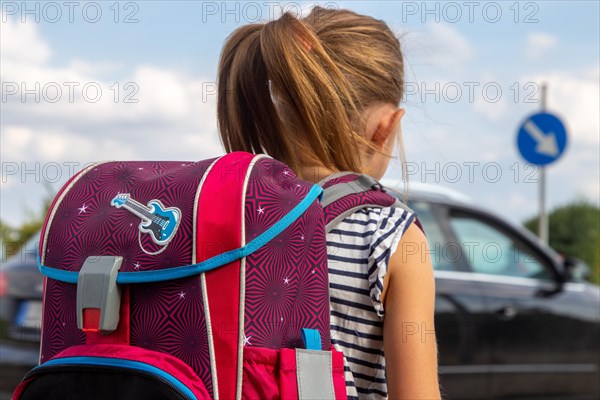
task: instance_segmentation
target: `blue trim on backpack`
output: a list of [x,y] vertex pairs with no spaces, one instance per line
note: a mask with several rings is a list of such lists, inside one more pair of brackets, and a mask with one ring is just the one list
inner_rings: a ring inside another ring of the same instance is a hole
[[[136,272],[118,272],[117,283],[121,284],[155,282],[182,278],[195,275],[209,271],[251,254],[259,249],[287,228],[303,214],[317,198],[322,195],[323,190],[319,185],[314,185],[303,200],[298,203],[294,208],[272,226],[245,246],[215,256],[200,263],[166,269]],[[41,260],[38,254],[37,260],[40,272],[49,278],[69,283],[78,283],[78,271],[68,271],[41,265]]]
[[125,368],[136,371],[143,371],[162,378],[186,395],[191,400],[198,400],[191,390],[175,377],[157,367],[143,362],[109,357],[93,356],[76,356],[72,357],[66,357],[50,360],[45,363],[34,368],[36,370],[57,365],[86,365],[105,366]]
[[302,328],[301,331],[302,336],[302,340],[304,344],[304,348],[308,350],[322,350],[321,336],[318,330],[306,328]]

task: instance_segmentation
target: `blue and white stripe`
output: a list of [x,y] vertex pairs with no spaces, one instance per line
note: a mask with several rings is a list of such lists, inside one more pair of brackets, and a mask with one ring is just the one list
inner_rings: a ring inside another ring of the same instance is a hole
[[387,391],[383,345],[383,323],[384,309],[380,299],[385,275],[387,271],[389,259],[398,246],[400,239],[414,218],[414,214],[400,208],[392,207],[379,208],[369,207],[354,213],[346,218],[327,234],[329,267],[332,341],[336,349],[343,352],[345,356],[345,370],[347,390],[349,399],[374,399],[387,398]]

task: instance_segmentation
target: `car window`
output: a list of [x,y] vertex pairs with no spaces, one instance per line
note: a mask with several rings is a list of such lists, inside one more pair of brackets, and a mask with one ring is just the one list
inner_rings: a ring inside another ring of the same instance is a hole
[[462,248],[463,254],[472,267],[474,272],[497,275],[553,280],[550,270],[535,256],[533,252],[493,226],[489,223],[471,217],[457,216],[451,216],[450,224],[455,233]]
[[430,256],[434,269],[439,270],[456,270],[455,265],[456,259],[451,248],[449,249],[446,238],[432,210],[432,204],[422,201],[412,201],[408,204],[416,214],[423,227],[430,249]]

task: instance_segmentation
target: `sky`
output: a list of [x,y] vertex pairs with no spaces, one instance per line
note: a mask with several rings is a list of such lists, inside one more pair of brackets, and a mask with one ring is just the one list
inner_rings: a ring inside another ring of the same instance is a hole
[[[401,124],[410,183],[424,182],[454,189],[471,197],[473,201],[518,224],[538,213],[539,170],[522,159],[515,144],[518,128],[530,114],[540,111],[540,84],[547,84],[547,111],[557,114],[568,130],[567,148],[561,157],[546,168],[548,209],[582,198],[600,204],[600,3],[596,1],[461,1],[457,2],[389,1],[300,2],[250,1],[246,2],[154,1],[42,2],[2,1],[0,19],[0,151],[1,163],[0,220],[16,226],[38,211],[49,192],[56,192],[73,173],[90,162],[104,160],[198,160],[223,154],[216,128],[216,73],[220,50],[228,34],[243,24],[269,21],[287,10],[304,17],[316,3],[329,8],[345,8],[386,21],[400,39],[405,59],[406,94],[401,105],[407,112]],[[401,179],[400,161],[393,159],[385,178]]]

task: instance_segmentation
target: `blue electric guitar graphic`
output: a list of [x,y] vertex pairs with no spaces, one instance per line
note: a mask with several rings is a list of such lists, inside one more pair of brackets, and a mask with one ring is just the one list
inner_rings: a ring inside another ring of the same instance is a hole
[[180,222],[181,216],[181,211],[175,207],[166,208],[160,201],[156,199],[150,200],[146,206],[131,198],[127,192],[123,194],[119,194],[112,199],[111,205],[117,208],[125,208],[142,219],[139,228],[140,232],[149,233],[156,244],[165,245],[172,239],[176,232]]

